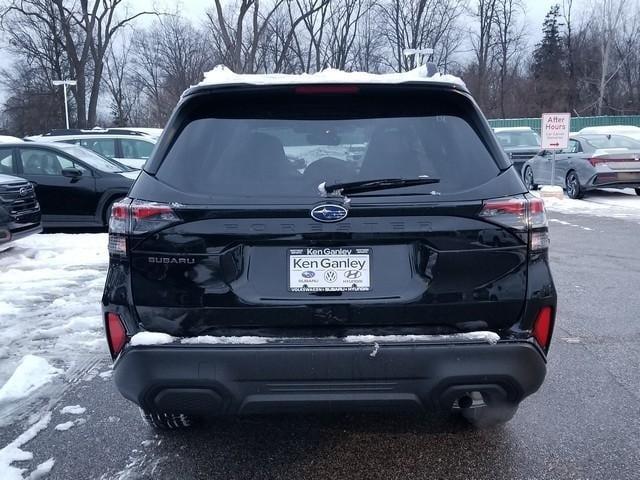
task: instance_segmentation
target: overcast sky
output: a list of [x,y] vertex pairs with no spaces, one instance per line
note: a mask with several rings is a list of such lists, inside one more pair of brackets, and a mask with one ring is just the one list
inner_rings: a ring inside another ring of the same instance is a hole
[[[141,10],[180,11],[196,22],[203,19],[204,12],[214,5],[213,0],[184,0],[180,1],[162,0],[128,0],[128,7],[131,12]],[[524,0],[526,11],[526,16],[527,32],[530,44],[535,44],[541,37],[542,23],[546,14],[549,10],[551,6],[557,3],[562,3],[562,0]],[[0,49],[0,68],[8,66],[12,59],[4,49]],[[6,92],[0,91],[0,102],[3,100]],[[579,4],[589,0],[578,0],[573,3]],[[472,3],[476,0],[469,0]]]

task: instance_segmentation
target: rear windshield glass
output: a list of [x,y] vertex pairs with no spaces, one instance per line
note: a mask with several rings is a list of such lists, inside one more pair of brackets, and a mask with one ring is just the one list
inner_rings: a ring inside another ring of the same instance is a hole
[[499,141],[503,148],[513,148],[536,147],[540,147],[540,138],[534,131],[517,131],[505,132],[507,131],[495,133]]
[[413,194],[436,195],[462,191],[478,186],[498,175],[499,169],[491,154],[474,129],[463,117],[454,115],[439,115],[326,119],[324,114],[319,119],[310,119],[306,109],[304,118],[197,118],[187,123],[159,167],[157,178],[179,190],[207,196],[241,197],[318,197],[318,187],[322,182],[331,183],[394,178],[413,178],[424,176],[440,179],[441,183],[363,193],[355,195],[390,196]]

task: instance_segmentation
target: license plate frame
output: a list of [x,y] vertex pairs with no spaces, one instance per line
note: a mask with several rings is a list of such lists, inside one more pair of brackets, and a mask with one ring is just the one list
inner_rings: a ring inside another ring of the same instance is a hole
[[328,292],[371,292],[371,279],[372,249],[368,247],[304,247],[288,249],[287,262],[287,283],[288,291],[293,292],[323,293]]

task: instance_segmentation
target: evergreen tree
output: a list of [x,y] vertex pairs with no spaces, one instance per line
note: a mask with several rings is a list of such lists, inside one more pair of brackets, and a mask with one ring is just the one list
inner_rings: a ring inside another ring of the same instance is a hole
[[566,47],[561,38],[559,21],[560,15],[560,5],[553,5],[546,16],[543,25],[543,39],[536,47],[533,53],[533,62],[531,66],[533,80],[533,84],[540,113],[565,111],[569,108],[568,101],[568,74],[566,66]]

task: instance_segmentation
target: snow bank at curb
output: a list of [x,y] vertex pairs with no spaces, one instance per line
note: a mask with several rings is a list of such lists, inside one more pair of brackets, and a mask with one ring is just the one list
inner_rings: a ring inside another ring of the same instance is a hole
[[17,400],[27,397],[44,385],[50,382],[52,378],[63,371],[52,366],[43,358],[30,354],[24,356],[16,369],[12,375],[0,389],[0,404]]

